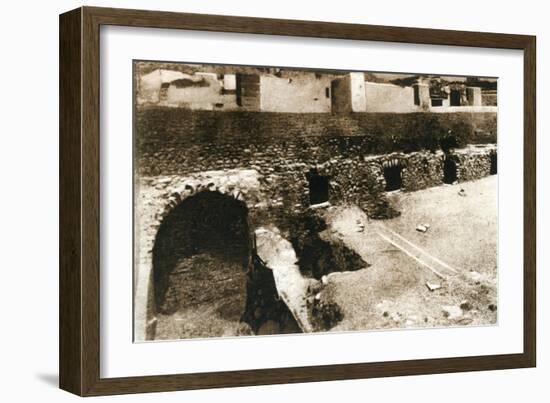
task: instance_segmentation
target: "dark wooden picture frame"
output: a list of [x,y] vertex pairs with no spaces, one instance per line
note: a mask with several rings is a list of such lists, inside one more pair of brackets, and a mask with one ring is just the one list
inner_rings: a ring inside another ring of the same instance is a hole
[[[536,41],[534,36],[319,22],[148,11],[84,7],[60,15],[60,346],[60,388],[83,396],[225,387],[365,378],[534,367],[536,363],[536,130]],[[327,38],[524,50],[524,58],[524,290],[523,353],[497,355],[301,367],[220,372],[113,378],[100,378],[100,309],[99,305],[100,283],[99,275],[100,213],[99,131],[100,91],[100,25],[112,25]]]

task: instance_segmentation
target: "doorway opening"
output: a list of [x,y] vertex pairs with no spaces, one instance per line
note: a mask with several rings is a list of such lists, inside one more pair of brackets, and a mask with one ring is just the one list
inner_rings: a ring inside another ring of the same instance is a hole
[[450,95],[450,106],[460,106],[461,104],[461,94],[459,90],[451,90]]
[[496,175],[497,173],[497,154],[495,153],[491,153],[490,156],[490,175]]
[[456,161],[449,157],[447,157],[444,161],[443,169],[444,173],[443,182],[446,184],[452,184],[457,181],[458,178],[457,173],[457,166]]
[[228,195],[212,191],[203,191],[187,198],[174,207],[164,218],[157,232],[152,252],[153,266],[153,292],[158,320],[155,335],[155,339],[174,339],[200,337],[209,337],[238,334],[241,316],[245,305],[246,295],[246,273],[251,251],[251,239],[249,234],[248,211],[245,203]]
[[309,192],[310,204],[313,205],[323,203],[329,201],[329,179],[327,176],[319,175],[316,169],[311,169],[308,174],[306,174],[309,184]]
[[402,185],[402,166],[397,162],[386,164],[383,166],[383,170],[384,178],[386,183],[385,187],[385,191],[393,191],[401,189]]

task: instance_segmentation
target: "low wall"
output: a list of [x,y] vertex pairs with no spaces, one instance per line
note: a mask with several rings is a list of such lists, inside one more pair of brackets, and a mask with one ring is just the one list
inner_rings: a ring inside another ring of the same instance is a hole
[[496,114],[498,110],[498,106],[484,105],[478,106],[451,106],[431,107],[429,112],[440,113],[462,113],[467,114],[492,113]]
[[467,147],[453,150],[447,153],[440,151],[433,153],[428,151],[414,152],[409,154],[399,153],[394,153],[378,156],[371,156],[364,158],[368,163],[370,170],[380,184],[385,188],[386,182],[383,172],[384,165],[389,164],[401,166],[402,191],[415,191],[444,184],[444,164],[446,159],[452,159],[456,165],[456,182],[462,182],[480,179],[491,174],[492,159],[496,159],[497,153],[497,147],[493,144],[486,145],[471,145]]
[[472,146],[454,151],[453,155],[457,163],[457,173],[458,181],[462,182],[474,180],[496,173],[496,168],[497,150],[496,145],[488,145],[484,147],[480,146]]

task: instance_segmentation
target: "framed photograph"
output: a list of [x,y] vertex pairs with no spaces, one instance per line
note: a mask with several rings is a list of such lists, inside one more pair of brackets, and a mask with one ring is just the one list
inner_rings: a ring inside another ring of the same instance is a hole
[[60,15],[60,388],[82,396],[534,367],[536,362],[535,257],[536,220],[535,89],[535,37],[520,35],[83,7]]

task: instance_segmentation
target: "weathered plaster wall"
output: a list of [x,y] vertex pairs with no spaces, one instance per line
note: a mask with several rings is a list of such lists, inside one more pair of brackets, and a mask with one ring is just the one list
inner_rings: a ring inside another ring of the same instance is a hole
[[466,89],[467,95],[468,105],[473,106],[481,106],[482,104],[482,97],[481,88],[477,87],[467,87]]
[[365,77],[364,73],[358,72],[353,72],[349,74],[351,93],[351,104],[353,112],[366,112],[367,104],[365,88]]
[[413,87],[403,87],[391,84],[367,82],[365,83],[366,99],[366,112],[394,112],[399,113],[416,112],[421,110],[419,106],[414,104],[414,92]]
[[347,113],[352,112],[351,95],[351,85],[349,77],[335,78],[331,83],[331,108],[332,112],[337,113]]
[[429,109],[431,105],[431,102],[429,89],[429,85],[422,83],[418,83],[413,85],[414,97],[414,103],[421,108],[420,109],[424,111]]
[[234,110],[238,109],[235,93],[224,93],[224,79],[218,79],[215,74],[198,73],[191,76],[193,80],[189,79],[194,85],[189,82],[187,85],[178,85],[173,83],[168,87],[165,100],[161,101],[163,105],[172,106],[177,106],[195,110]]
[[141,77],[137,83],[139,104],[179,107],[191,110],[244,111],[256,111],[290,113],[355,113],[376,112],[405,113],[425,111],[446,112],[484,112],[483,105],[495,105],[494,99],[483,98],[481,88],[459,86],[464,99],[452,107],[449,92],[458,88],[446,86],[444,91],[436,92],[438,99],[429,98],[433,87],[423,82],[404,87],[387,83],[366,82],[364,72],[352,72],[336,77],[334,75],[303,72],[298,73],[287,72],[283,75],[267,74],[248,74],[244,73],[219,75],[214,73],[197,72],[192,75],[176,71],[158,69]]
[[473,113],[496,112],[496,106],[484,104],[482,100],[482,92],[480,87],[467,87],[462,91],[465,91],[465,100],[459,105],[451,105],[451,100],[449,95],[442,99],[442,106],[435,106],[431,105],[429,109],[432,112],[448,113],[453,112]]
[[343,77],[334,79],[331,84],[332,100],[332,111],[338,113],[363,112],[367,111],[367,102],[365,88],[365,78],[364,73],[352,72]]
[[331,78],[327,76],[316,75],[315,73],[304,73],[291,77],[279,77],[267,75],[261,76],[260,81],[261,95],[261,111],[272,112],[303,113],[320,112],[331,112],[331,99],[330,94]]
[[165,106],[182,107],[194,110],[239,110],[236,100],[235,87],[235,74],[227,74],[222,78],[213,73],[202,73],[188,74],[177,71],[161,69],[157,69],[141,77],[138,83],[138,104],[155,104]]
[[236,90],[237,104],[242,110],[255,111],[260,111],[260,99],[261,95],[260,78],[258,74],[242,74],[238,73],[236,77]]
[[187,75],[178,71],[162,69],[157,69],[142,76],[140,80],[136,83],[139,89],[137,102],[142,103],[158,103],[160,99],[159,95],[160,91],[161,85],[165,83],[169,83],[174,80],[185,78]]

